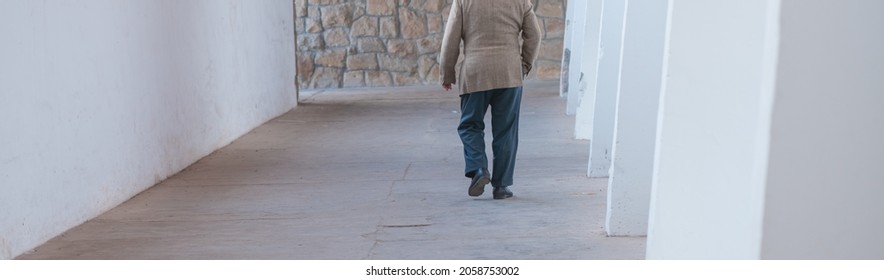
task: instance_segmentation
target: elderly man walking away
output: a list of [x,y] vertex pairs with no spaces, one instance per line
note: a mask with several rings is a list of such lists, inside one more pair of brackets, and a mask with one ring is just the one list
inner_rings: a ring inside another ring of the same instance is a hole
[[[454,83],[459,85],[462,111],[458,132],[464,146],[465,176],[472,179],[467,191],[470,196],[481,196],[487,183],[493,184],[493,199],[504,199],[514,196],[508,187],[512,185],[518,142],[519,117],[523,79],[531,71],[540,43],[540,29],[530,0],[455,0],[452,5],[441,48],[441,60],[443,88],[448,92]],[[493,173],[489,174],[484,138],[484,117],[490,105],[492,116],[492,127]],[[460,43],[463,42],[463,60],[458,70],[454,71],[460,55]]]

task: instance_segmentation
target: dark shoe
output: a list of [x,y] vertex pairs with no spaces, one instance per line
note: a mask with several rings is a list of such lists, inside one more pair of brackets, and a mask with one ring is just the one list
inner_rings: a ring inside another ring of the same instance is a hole
[[513,197],[513,193],[507,188],[509,187],[494,187],[493,194],[493,198],[496,199],[504,199],[508,198]]
[[479,196],[483,194],[485,185],[490,182],[490,178],[487,174],[488,172],[483,169],[478,169],[473,176],[467,193],[471,196]]

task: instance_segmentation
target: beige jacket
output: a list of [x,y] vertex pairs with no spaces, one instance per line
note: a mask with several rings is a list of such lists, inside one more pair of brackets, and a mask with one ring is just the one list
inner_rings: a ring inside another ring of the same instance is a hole
[[[500,88],[508,88],[521,86],[524,78],[531,69],[537,57],[540,44],[541,32],[530,0],[455,0],[452,5],[443,39],[440,56],[442,82],[458,84],[461,90],[460,94],[464,94]],[[463,41],[463,62],[456,71],[460,50],[461,41]],[[520,37],[524,41],[520,44]]]

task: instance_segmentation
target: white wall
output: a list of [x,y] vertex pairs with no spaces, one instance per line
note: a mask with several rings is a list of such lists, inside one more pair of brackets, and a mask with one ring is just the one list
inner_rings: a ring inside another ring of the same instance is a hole
[[4,136],[0,138],[0,259],[11,258],[115,206],[235,139],[260,124],[290,109],[295,105],[292,1],[199,0],[181,1],[100,0],[56,1],[7,0],[0,2],[0,128]]
[[779,1],[755,0],[736,1],[671,0],[670,29],[668,34],[666,76],[659,115],[656,157],[646,256],[650,259],[758,259],[760,255],[768,143],[776,52]]
[[639,236],[647,234],[651,186],[653,170],[657,117],[662,82],[665,38],[668,10],[668,1],[654,0],[628,0],[624,32],[621,72],[621,85],[616,101],[615,131],[607,199],[606,231],[609,236]]
[[610,166],[613,143],[613,137],[616,101],[616,96],[620,86],[620,74],[622,38],[626,0],[605,0],[602,11],[603,13],[601,27],[599,60],[598,65],[597,84],[593,106],[593,122],[588,176],[593,177],[607,177]]
[[880,14],[884,9],[884,1],[783,0],[782,7],[781,48],[773,116],[764,221],[762,259],[884,259],[884,146],[884,34],[881,30],[884,20]]

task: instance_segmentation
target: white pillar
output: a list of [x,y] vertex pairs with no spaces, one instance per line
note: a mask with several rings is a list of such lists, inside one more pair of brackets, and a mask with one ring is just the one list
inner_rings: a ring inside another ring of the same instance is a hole
[[567,101],[566,108],[566,114],[573,115],[576,110],[579,91],[578,87],[581,69],[581,63],[583,52],[583,48],[584,34],[583,29],[586,23],[586,18],[583,13],[587,8],[587,1],[583,0],[569,1],[568,12],[566,15],[567,26],[568,30],[566,32],[570,43],[565,46],[569,55],[567,85],[567,91],[565,95]]
[[647,226],[653,168],[658,108],[663,72],[664,43],[668,12],[668,1],[654,0],[630,0],[627,4],[621,72],[621,86],[617,99],[612,167],[608,186],[606,226],[608,236],[641,236],[647,234]]
[[761,257],[767,259],[884,259],[884,165],[884,52],[884,35],[881,31],[884,21],[880,14],[884,9],[884,1],[857,1],[783,0],[781,10],[782,20],[776,96],[773,111]]
[[560,80],[560,96],[566,99],[569,89],[569,77],[570,61],[573,37],[573,33],[575,32],[575,27],[573,23],[575,20],[574,16],[575,11],[575,7],[578,3],[578,0],[567,0],[566,3],[565,27],[563,43],[564,51],[563,49],[562,67],[561,65],[562,73]]
[[884,205],[880,201],[884,179],[884,112],[880,108],[884,101],[884,53],[884,35],[879,31],[884,21],[878,14],[884,7],[884,3],[876,1],[846,1],[802,0],[721,2],[672,0],[666,78],[661,106],[647,250],[647,258],[844,259],[884,259]]
[[601,43],[598,73],[598,82],[593,111],[593,128],[591,143],[589,169],[589,177],[607,177],[610,166],[612,148],[616,100],[616,95],[620,85],[620,71],[622,36],[626,0],[604,0],[600,42]]
[[570,101],[576,104],[575,138],[587,140],[592,139],[592,134],[593,110],[597,85],[597,78],[599,62],[600,34],[603,0],[580,0],[586,4],[585,10],[582,14],[585,19],[585,23],[581,30],[583,33],[583,40],[580,45],[582,56],[579,62],[579,69],[581,70],[577,77],[577,81],[570,85],[578,92],[576,98]]
[[763,202],[771,108],[774,90],[773,73],[776,66],[776,36],[779,1],[761,0],[727,1],[671,0],[670,9],[666,70],[659,114],[657,144],[646,255],[650,259],[755,259],[760,257]]

